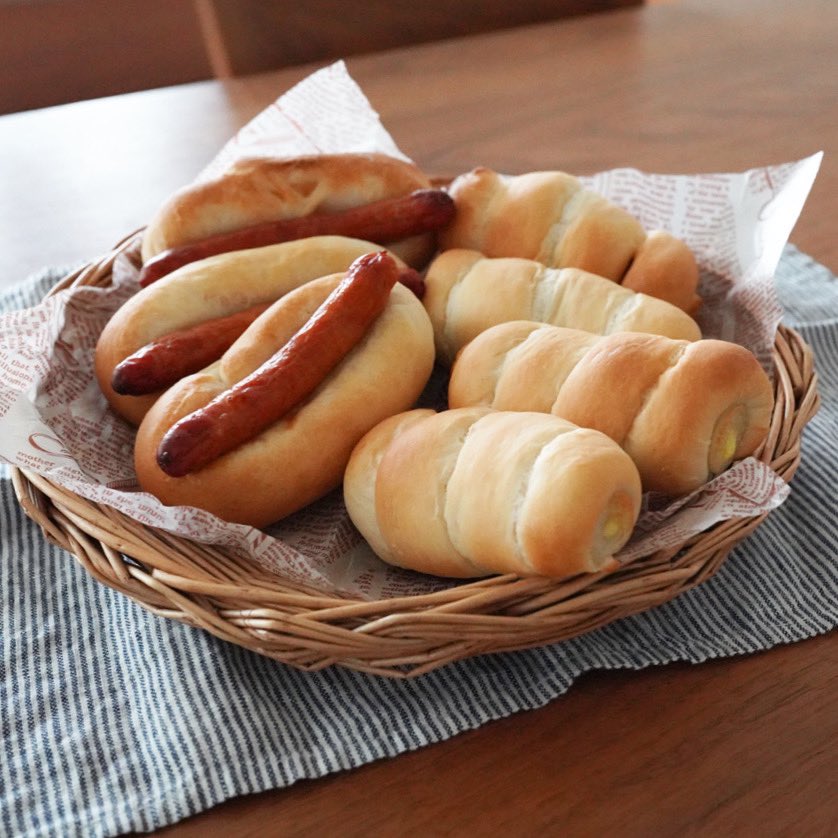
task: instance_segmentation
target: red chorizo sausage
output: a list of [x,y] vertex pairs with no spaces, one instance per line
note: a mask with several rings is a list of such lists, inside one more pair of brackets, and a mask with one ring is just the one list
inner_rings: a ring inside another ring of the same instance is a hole
[[255,437],[304,401],[362,338],[387,305],[391,291],[399,276],[399,269],[393,257],[384,252],[363,255],[353,263],[346,276],[297,333],[263,365],[204,406],[176,422],[163,437],[157,450],[157,463],[164,472],[173,477],[179,477],[198,470]]
[[422,189],[398,198],[386,199],[334,213],[322,213],[261,223],[238,230],[209,237],[196,242],[167,250],[150,259],[141,270],[139,282],[144,287],[183,265],[221,253],[274,244],[286,241],[320,235],[337,235],[385,244],[440,229],[454,219],[455,203],[445,191],[438,189]]

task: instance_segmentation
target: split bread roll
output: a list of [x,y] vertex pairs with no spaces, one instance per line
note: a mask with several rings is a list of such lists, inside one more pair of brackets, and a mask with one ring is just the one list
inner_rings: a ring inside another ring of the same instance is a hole
[[432,329],[422,305],[411,291],[397,283],[384,309],[361,340],[305,400],[284,417],[250,440],[198,470],[180,477],[171,477],[158,466],[157,455],[162,436],[180,419],[199,409],[259,368],[304,325],[344,277],[344,273],[314,280],[285,295],[259,317],[215,364],[169,388],[148,411],[138,430],[135,446],[135,466],[140,485],[167,505],[184,505],[202,508],[228,521],[262,527],[285,517],[339,486],[351,451],[360,438],[382,419],[412,407],[425,385],[433,367]]
[[[432,186],[428,177],[412,163],[382,154],[321,154],[289,158],[257,157],[237,161],[221,175],[186,186],[175,193],[161,206],[144,231],[141,251],[143,262],[168,249],[264,222],[300,217],[314,213],[333,213],[385,199],[398,197]],[[409,264],[419,266],[426,263],[435,246],[435,235],[423,234],[387,246]]]
[[497,573],[561,577],[616,568],[613,556],[629,538],[640,509],[641,488],[638,472],[628,456],[606,436],[545,414],[502,412],[476,407],[445,411],[415,410],[389,418],[370,431],[353,451],[344,479],[344,498],[351,518],[377,555],[391,564],[430,574],[453,577],[477,577]]
[[101,333],[95,352],[95,371],[99,385],[111,407],[131,423],[137,425],[159,395],[135,396],[120,395],[112,389],[112,376],[117,365],[150,342],[176,331],[244,310],[261,303],[269,303],[310,280],[347,270],[353,261],[363,254],[381,250],[381,246],[368,242],[334,236],[323,236],[217,255],[185,266],[139,291],[117,310]]
[[576,267],[623,284],[627,288],[663,299],[690,313],[695,312],[701,303],[696,291],[699,277],[696,261],[687,244],[661,229],[647,233],[635,218],[603,197],[583,187],[577,178],[562,172],[533,172],[516,176],[503,175],[483,166],[455,179],[448,190],[455,202],[457,210],[454,221],[441,236],[441,246],[446,249],[463,248],[478,250],[491,257],[521,257],[535,260],[555,268]]
[[434,326],[437,351],[440,360],[450,364],[460,349],[484,330],[506,321],[524,319],[603,334],[621,331],[647,332],[685,340],[698,340],[701,336],[700,329],[691,317],[676,307],[661,300],[631,291],[603,278],[575,268],[551,269],[536,261],[519,258],[487,258],[475,250],[455,249],[441,253],[430,265],[425,280],[426,290],[423,302]]
[[449,385],[450,406],[483,405],[500,410],[543,411],[604,433],[624,448],[638,467],[645,489],[678,496],[695,490],[737,460],[752,454],[767,435],[774,401],[771,382],[753,354],[742,346],[719,340],[679,341],[652,335],[625,333],[602,336],[523,321],[505,323],[484,332],[463,350],[453,367]]

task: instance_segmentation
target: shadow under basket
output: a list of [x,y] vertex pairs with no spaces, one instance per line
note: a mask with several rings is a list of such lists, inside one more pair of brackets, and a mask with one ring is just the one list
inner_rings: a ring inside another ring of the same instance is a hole
[[[648,555],[613,573],[584,575],[563,581],[502,575],[463,584],[428,594],[372,601],[327,595],[265,571],[255,563],[142,524],[111,508],[85,499],[39,475],[14,468],[13,481],[20,505],[51,541],[70,553],[91,576],[137,602],[154,614],[199,627],[227,641],[303,670],[314,670],[336,665],[392,678],[414,677],[459,659],[550,644],[583,634],[613,621],[658,606],[714,575],[733,547],[758,527],[765,515],[722,521],[677,547]],[[820,405],[811,350],[796,332],[780,325],[774,347],[775,403],[768,437],[756,456],[788,483],[800,462],[801,433]],[[134,235],[104,257],[67,276],[51,293],[73,286],[108,286],[116,257],[137,243]]]

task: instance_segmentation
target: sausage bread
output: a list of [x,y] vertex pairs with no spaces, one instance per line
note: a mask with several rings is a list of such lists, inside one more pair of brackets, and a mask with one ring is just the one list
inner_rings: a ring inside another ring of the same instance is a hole
[[[411,407],[427,383],[433,364],[432,329],[421,303],[413,293],[397,282],[398,264],[384,253],[361,256],[347,272],[314,280],[286,294],[262,314],[227,351],[218,362],[170,387],[153,405],[138,428],[135,449],[135,467],[141,487],[169,505],[197,506],[232,522],[263,527],[298,510],[339,485],[352,449],[362,435],[382,419]],[[366,283],[356,298],[386,290],[382,309],[361,333],[353,322],[355,305],[346,297],[346,283],[361,276]],[[278,364],[286,374],[278,381],[269,375]],[[285,352],[298,359],[289,366]],[[345,340],[345,330],[352,331],[351,340]],[[286,389],[295,396],[288,403]]]
[[[256,157],[239,160],[219,176],[189,185],[177,191],[161,206],[144,230],[141,251],[144,264],[172,249],[278,220],[298,219],[316,214],[332,214],[429,189],[432,183],[416,165],[382,154],[320,154],[292,158]],[[409,235],[396,242],[381,241],[380,237],[364,234],[357,225],[352,232],[334,230],[353,237],[369,239],[386,246],[414,267],[422,267],[432,255],[436,240],[433,232]],[[451,213],[441,217],[439,225],[450,220]],[[260,246],[266,242],[259,240],[248,246]],[[332,231],[320,229],[315,233],[327,233]],[[294,238],[313,234],[302,232]],[[375,217],[366,220],[375,223]]]
[[[324,236],[218,255],[183,267],[138,292],[118,309],[102,331],[95,352],[95,371],[99,385],[113,409],[133,424],[138,424],[160,392],[141,395],[126,395],[114,389],[114,371],[128,358],[151,343],[183,330],[208,324],[196,342],[207,350],[207,333],[215,339],[220,338],[219,320],[242,314],[253,307],[272,303],[291,290],[313,279],[347,270],[355,258],[381,248],[369,242],[340,237]],[[220,357],[226,346],[222,345],[218,353],[190,371],[197,371]],[[239,333],[248,325],[244,317]]]

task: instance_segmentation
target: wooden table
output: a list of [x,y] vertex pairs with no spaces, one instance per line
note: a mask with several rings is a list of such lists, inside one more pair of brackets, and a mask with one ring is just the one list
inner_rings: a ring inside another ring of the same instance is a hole
[[[833,634],[740,659],[584,676],[566,695],[545,708],[486,725],[447,742],[360,769],[228,803],[163,831],[167,835],[484,835],[838,835],[838,708],[838,647]],[[685,0],[351,59],[347,64],[402,149],[432,173],[455,173],[480,163],[511,172],[554,166],[581,174],[625,164],[656,172],[737,171],[827,151],[822,169],[791,241],[838,272],[838,237],[835,232],[838,136],[838,6],[831,0],[745,0]],[[144,223],[165,196],[196,174],[235,129],[313,68],[306,67],[221,83],[200,83],[0,118],[0,283],[10,283],[45,265],[68,265],[89,260]]]

